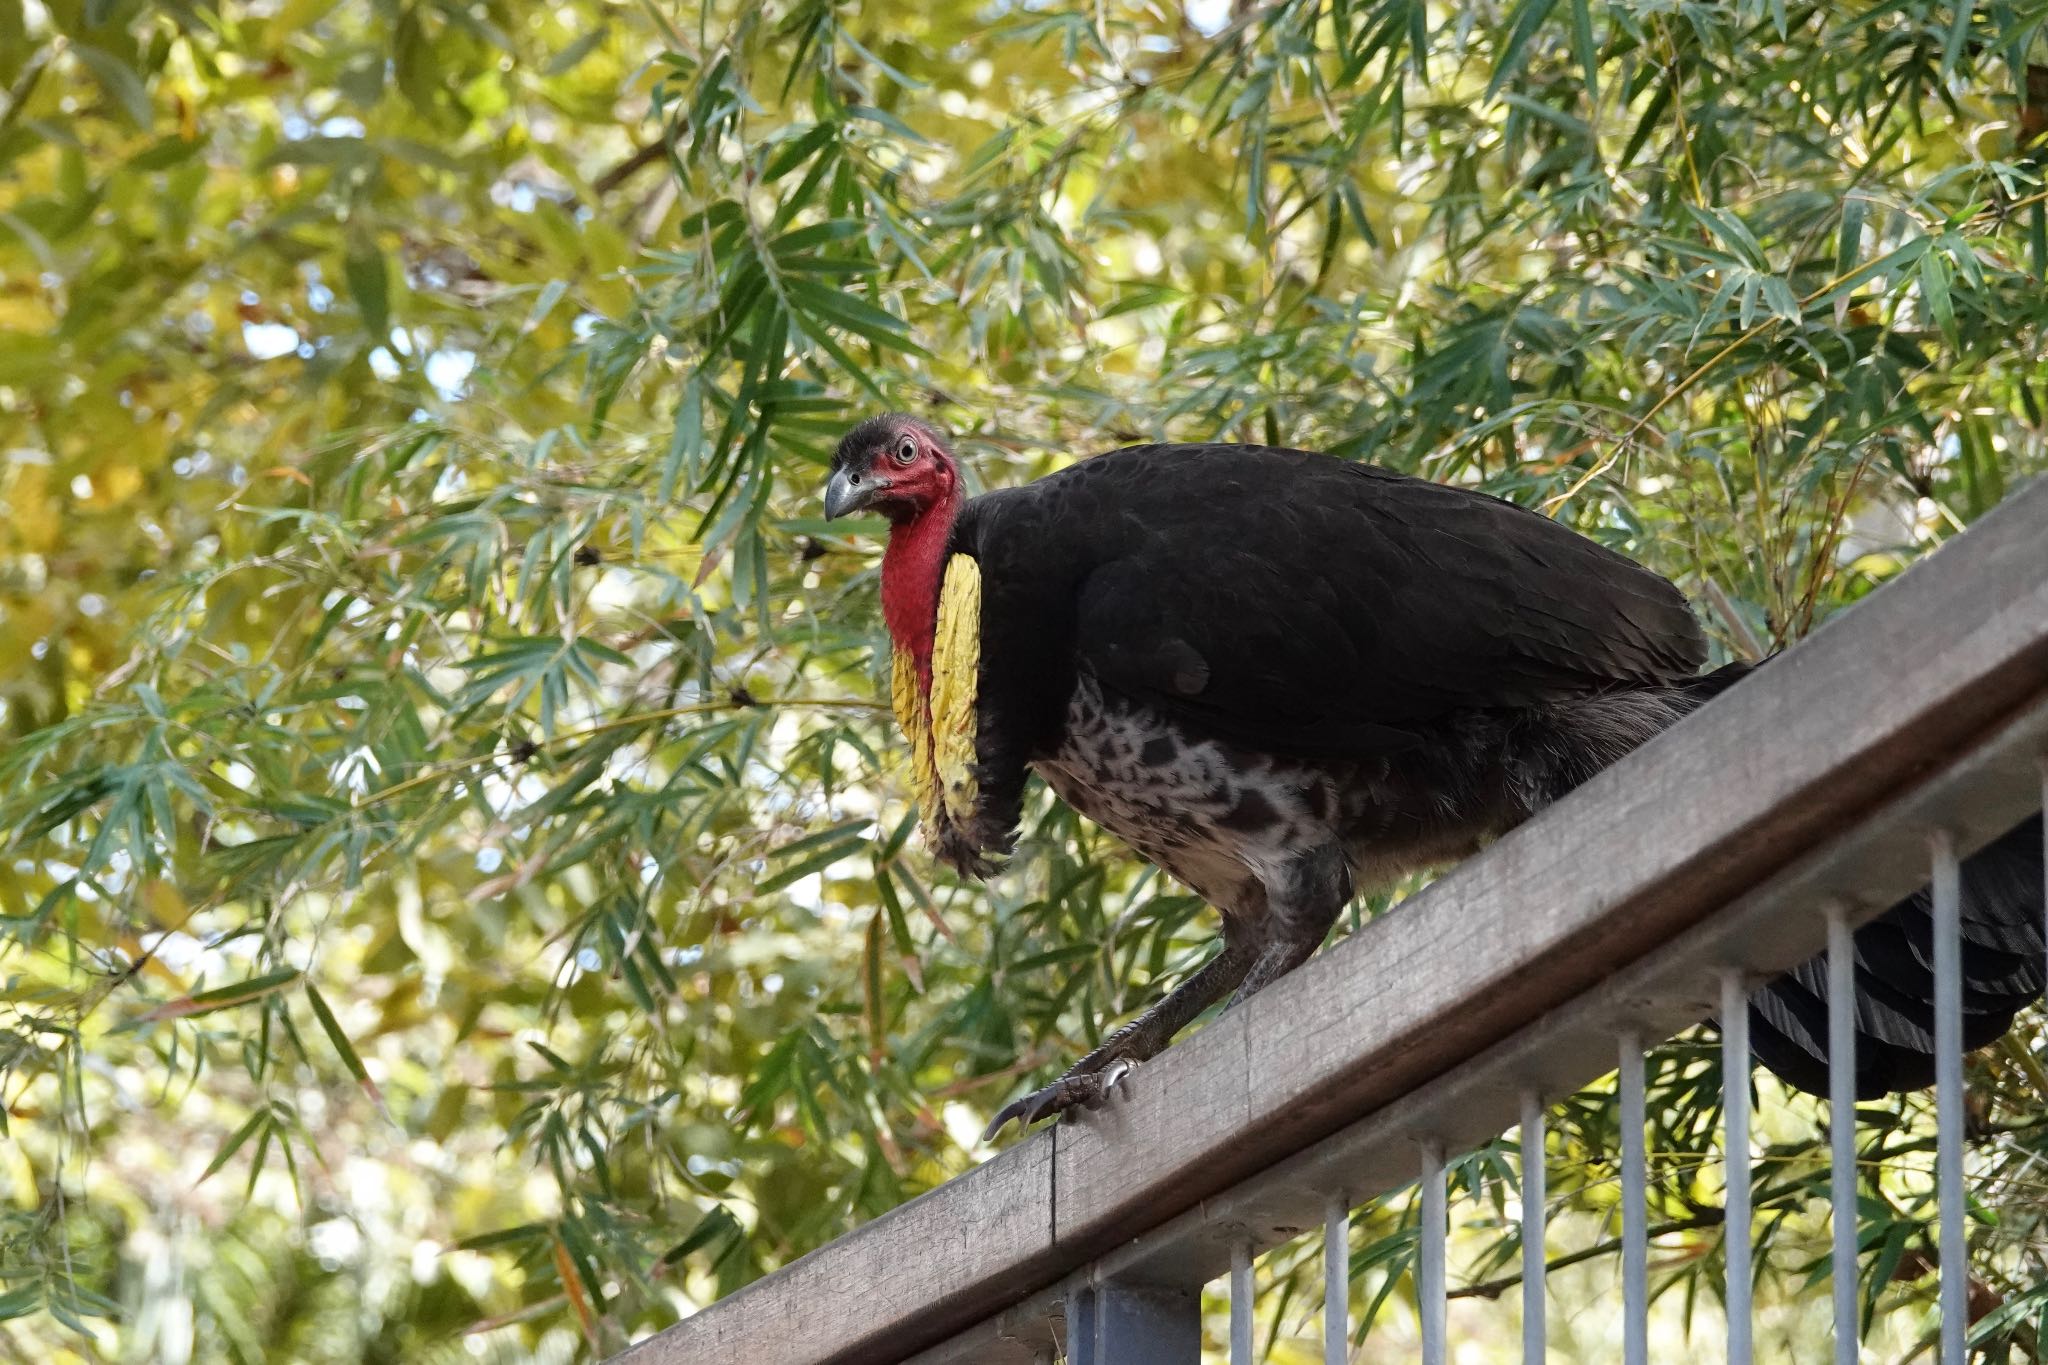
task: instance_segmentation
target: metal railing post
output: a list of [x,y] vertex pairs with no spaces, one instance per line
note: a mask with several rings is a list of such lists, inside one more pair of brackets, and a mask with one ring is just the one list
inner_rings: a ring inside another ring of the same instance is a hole
[[1749,1131],[1750,1067],[1747,988],[1741,970],[1729,969],[1721,977],[1721,1012],[1724,1122],[1725,1202],[1724,1238],[1726,1279],[1724,1288],[1727,1322],[1727,1359],[1730,1365],[1750,1365],[1752,1356],[1751,1285],[1751,1223]]
[[1954,839],[1944,830],[1931,837],[1937,1115],[1937,1179],[1941,1364],[1965,1365],[1968,1269],[1964,1216],[1960,892],[1958,863]]
[[1252,1365],[1254,1288],[1251,1248],[1241,1241],[1233,1246],[1230,1282],[1230,1365]]
[[1423,1365],[1446,1365],[1446,1253],[1447,1215],[1443,1144],[1432,1139],[1421,1143],[1421,1218],[1417,1282],[1421,1329]]
[[1630,1030],[1620,1038],[1619,1088],[1622,1166],[1624,1365],[1648,1365],[1647,1326],[1647,1181],[1645,1060],[1640,1034]]
[[1541,1365],[1546,1356],[1546,1201],[1547,1167],[1544,1108],[1540,1094],[1532,1089],[1522,1094],[1520,1122],[1521,1167],[1522,1307],[1523,1365]]
[[1341,1192],[1332,1195],[1326,1205],[1324,1225],[1324,1365],[1346,1365],[1348,1353],[1349,1256],[1349,1203]]
[[1827,975],[1829,994],[1828,1050],[1830,1095],[1832,1280],[1835,1365],[1856,1365],[1859,1353],[1857,1170],[1856,1164],[1854,947],[1843,904],[1832,901],[1826,908],[1828,943]]

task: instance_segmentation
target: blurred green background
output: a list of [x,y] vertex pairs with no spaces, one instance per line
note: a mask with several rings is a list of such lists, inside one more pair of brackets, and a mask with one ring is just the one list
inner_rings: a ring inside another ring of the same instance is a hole
[[[818,521],[822,464],[846,424],[888,405],[954,430],[974,482],[997,487],[1138,439],[1234,437],[1336,450],[1537,505],[1678,580],[1729,657],[1758,657],[1895,574],[2048,462],[2045,4],[1629,0],[727,3],[0,0],[0,1180],[0,1356],[37,1361],[562,1361],[603,1356],[980,1160],[984,1117],[1209,951],[1208,911],[1041,794],[1011,868],[983,889],[942,877],[913,840],[873,592],[877,528]],[[2043,1359],[2048,1074],[2038,1016],[1972,1064],[1975,1330],[1987,1361]],[[1711,1047],[1687,1038],[1651,1061],[1658,1357],[1719,1349],[1718,1075]],[[1825,1336],[1826,1196],[1820,1108],[1759,1079],[1760,1360],[1809,1360]],[[1597,1088],[1553,1117],[1554,1359],[1597,1363],[1617,1354],[1614,1112]],[[1865,1283],[1872,1359],[1923,1349],[1932,1298],[1926,1105],[1914,1098],[1866,1110]],[[1456,1167],[1453,1330],[1463,1365],[1515,1358],[1513,1134]],[[1412,1210],[1400,1197],[1356,1219],[1352,1264],[1359,1361],[1412,1359]],[[1260,1345],[1273,1363],[1317,1359],[1315,1245],[1263,1264]]]

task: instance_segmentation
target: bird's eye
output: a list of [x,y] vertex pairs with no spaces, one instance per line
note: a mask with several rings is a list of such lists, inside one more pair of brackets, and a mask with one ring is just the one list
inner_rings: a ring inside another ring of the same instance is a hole
[[915,460],[917,453],[917,445],[913,437],[905,436],[900,442],[895,452],[895,459],[900,464],[908,465]]

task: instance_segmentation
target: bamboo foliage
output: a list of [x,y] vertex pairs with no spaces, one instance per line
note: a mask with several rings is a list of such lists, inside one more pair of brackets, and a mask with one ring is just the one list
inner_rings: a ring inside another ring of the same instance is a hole
[[[1548,511],[1679,580],[1729,656],[1756,656],[1801,636],[2046,467],[2048,57],[2040,3],[1285,0],[1256,4],[563,3],[0,4],[0,642],[0,1123],[0,1353],[43,1359],[557,1359],[602,1355],[968,1167],[985,1116],[1028,1078],[1047,1076],[1210,950],[1204,907],[1040,793],[1011,867],[984,888],[956,884],[917,845],[874,597],[875,528],[819,520],[830,445],[860,412],[902,407],[952,428],[977,486],[1004,486],[1122,442],[1222,437],[1310,446],[1476,486]],[[1990,1359],[2039,1359],[2048,1295],[2038,1190],[2048,1078],[2037,1020],[1976,1062],[1979,1337]],[[1710,1320],[1719,1253],[1714,1049],[1682,1039],[1651,1059],[1653,1288],[1672,1323]],[[1900,1355],[1925,1336],[1931,1191],[1924,1106],[1909,1099],[1868,1112],[1864,1287],[1873,1345]],[[1816,1108],[1769,1090],[1755,1200],[1767,1328],[1795,1359],[1825,1326],[1804,1290],[1825,1267],[1825,1142]],[[1558,1290],[1592,1302],[1613,1270],[1614,1112],[1593,1092],[1553,1120],[1551,1196],[1582,1238]],[[1514,1270],[1511,1138],[1454,1168],[1453,1288],[1483,1306]],[[1414,1215],[1397,1200],[1357,1221],[1354,1322],[1400,1341]],[[1314,1266],[1263,1269],[1267,1358],[1307,1358]]]

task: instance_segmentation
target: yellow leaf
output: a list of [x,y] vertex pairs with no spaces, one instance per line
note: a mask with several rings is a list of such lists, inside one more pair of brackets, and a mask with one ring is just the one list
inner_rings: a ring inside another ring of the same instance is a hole
[[139,901],[157,928],[172,930],[182,928],[189,916],[189,904],[174,883],[159,879],[154,879],[141,886]]

